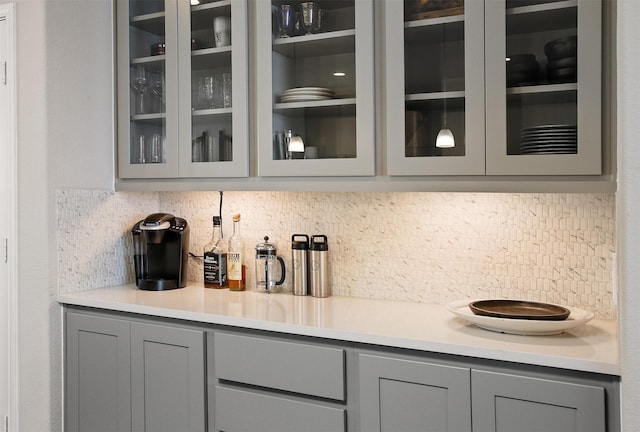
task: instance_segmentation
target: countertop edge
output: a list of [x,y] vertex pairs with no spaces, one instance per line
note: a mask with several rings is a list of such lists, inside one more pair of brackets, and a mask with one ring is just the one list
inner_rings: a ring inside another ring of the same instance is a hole
[[[546,354],[541,354],[524,351],[477,346],[401,337],[396,335],[385,335],[368,332],[281,322],[232,316],[207,312],[187,311],[181,309],[139,304],[97,297],[88,297],[82,294],[88,291],[77,293],[57,294],[57,300],[60,304],[85,307],[157,317],[177,319],[192,322],[214,324],[258,330],[270,331],[287,334],[315,337],[333,340],[360,343],[387,347],[409,349],[484,359],[510,362],[616,376],[621,376],[620,364],[616,363]],[[450,319],[460,320],[452,315]]]

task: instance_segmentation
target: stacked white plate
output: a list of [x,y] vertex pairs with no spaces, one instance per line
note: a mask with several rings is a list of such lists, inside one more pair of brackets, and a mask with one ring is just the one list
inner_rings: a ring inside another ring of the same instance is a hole
[[542,125],[523,129],[521,135],[521,154],[577,154],[577,125]]
[[328,88],[316,87],[300,87],[284,90],[281,95],[281,102],[291,102],[314,101],[332,99],[335,93],[334,91]]

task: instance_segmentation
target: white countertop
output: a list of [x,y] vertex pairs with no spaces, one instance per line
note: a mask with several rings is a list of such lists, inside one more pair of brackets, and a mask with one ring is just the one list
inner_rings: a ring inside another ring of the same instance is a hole
[[201,285],[190,285],[182,289],[159,292],[138,290],[133,284],[58,295],[59,303],[155,316],[348,341],[507,361],[614,375],[620,375],[616,320],[593,320],[584,325],[553,336],[521,336],[498,333],[478,328],[449,312],[445,306],[405,302],[342,297],[315,298],[307,296],[295,296],[289,293],[264,294],[250,291],[234,292],[227,290],[206,289]]

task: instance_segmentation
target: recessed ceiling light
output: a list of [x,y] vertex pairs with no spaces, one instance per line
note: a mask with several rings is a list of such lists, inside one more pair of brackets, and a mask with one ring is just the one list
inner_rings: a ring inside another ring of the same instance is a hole
[[332,74],[336,77],[344,77],[346,74],[343,72],[335,72]]
[[198,0],[190,0],[190,4],[193,5],[199,5],[200,3],[200,1]]

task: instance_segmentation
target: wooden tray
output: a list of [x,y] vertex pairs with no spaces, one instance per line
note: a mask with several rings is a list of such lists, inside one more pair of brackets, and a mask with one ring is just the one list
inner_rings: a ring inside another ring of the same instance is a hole
[[559,321],[564,320],[571,314],[568,309],[561,306],[551,304],[518,300],[480,300],[469,303],[469,307],[474,314],[499,318],[533,320],[550,320]]

